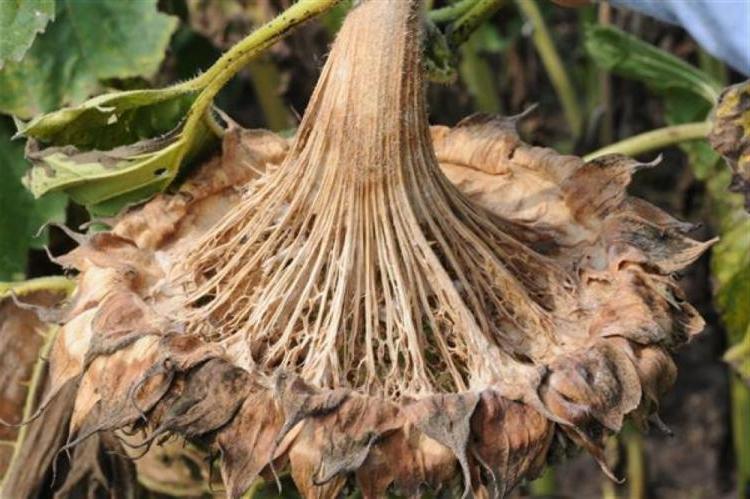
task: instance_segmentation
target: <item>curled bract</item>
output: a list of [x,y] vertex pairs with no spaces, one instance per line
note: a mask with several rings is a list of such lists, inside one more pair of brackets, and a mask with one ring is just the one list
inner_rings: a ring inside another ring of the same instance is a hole
[[163,194],[114,220],[111,231],[92,235],[59,262],[79,271],[78,286],[51,354],[51,401],[67,382],[78,386],[67,441],[71,447],[96,432],[137,428],[146,431],[145,446],[169,435],[181,435],[219,456],[221,475],[229,497],[240,497],[260,475],[270,480],[287,469],[304,497],[335,497],[353,483],[368,497],[454,487],[477,496],[503,496],[521,480],[539,474],[554,446],[572,442],[585,448],[601,462],[604,437],[619,430],[626,416],[645,425],[676,373],[669,352],[703,329],[703,321],[675,284],[674,274],[698,258],[712,243],[691,240],[688,225],[625,192],[632,176],[643,164],[613,155],[588,162],[521,142],[513,119],[473,116],[452,128],[427,126],[420,61],[420,13],[418,0],[369,0],[354,8],[341,30],[296,137],[290,142],[266,132],[230,129],[225,136],[222,154],[198,169],[175,194]]

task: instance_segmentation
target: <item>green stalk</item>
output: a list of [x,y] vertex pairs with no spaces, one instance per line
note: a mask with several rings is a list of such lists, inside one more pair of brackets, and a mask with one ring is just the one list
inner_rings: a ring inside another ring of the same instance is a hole
[[278,69],[272,61],[264,59],[261,59],[248,62],[249,74],[257,97],[266,120],[266,124],[269,129],[277,132],[289,128],[289,114],[286,106],[283,100],[278,93],[281,77]]
[[731,405],[733,441],[736,460],[738,499],[750,499],[750,390],[737,375],[731,373]]
[[63,276],[48,276],[16,282],[0,282],[0,299],[14,294],[17,296],[23,296],[38,291],[47,291],[64,293],[69,296],[73,291],[75,287],[75,282]]
[[646,499],[646,485],[643,438],[639,431],[629,422],[624,425],[621,439],[626,450],[627,462],[627,483],[629,491],[628,495],[629,499]]
[[480,47],[475,36],[473,35],[461,49],[462,60],[459,66],[459,72],[461,77],[475,101],[477,110],[488,113],[494,114],[498,114],[502,111],[494,73],[487,62],[479,53]]
[[582,131],[583,123],[583,117],[576,94],[541,13],[537,4],[534,0],[516,0],[518,7],[533,27],[532,39],[560,101],[569,126],[574,137],[579,137]]
[[448,22],[452,20],[457,19],[467,12],[477,0],[459,0],[454,3],[444,7],[430,11],[428,15],[431,21],[437,24]]
[[468,39],[474,31],[498,10],[504,2],[504,0],[473,0],[473,6],[460,17],[456,22],[452,24],[448,37],[449,46],[454,48],[458,47]]
[[[604,450],[605,459],[609,467],[612,469],[616,467],[620,459],[620,436],[611,436],[606,442]],[[612,481],[609,477],[604,476],[602,479],[602,499],[618,499],[616,483]]]
[[[600,143],[610,144],[614,138],[614,130],[612,98],[612,83],[611,76],[608,71],[602,69],[598,69],[599,76],[600,94],[602,109],[600,132],[599,137]],[[612,6],[606,3],[601,3],[598,8],[598,21],[600,25],[611,25],[611,14]]]
[[530,490],[533,496],[540,497],[546,497],[553,496],[556,492],[557,487],[555,471],[552,466],[547,466],[541,476],[532,482],[530,484]]
[[584,156],[584,160],[588,161],[607,154],[622,154],[630,156],[634,156],[657,149],[676,144],[684,141],[705,138],[711,129],[711,124],[707,121],[670,126],[643,133],[629,138],[603,148]]

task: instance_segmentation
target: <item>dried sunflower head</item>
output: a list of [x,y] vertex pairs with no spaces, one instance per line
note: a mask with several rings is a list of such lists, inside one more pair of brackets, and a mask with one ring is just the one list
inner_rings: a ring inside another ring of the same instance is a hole
[[704,323],[673,282],[673,274],[696,259],[708,246],[684,235],[691,227],[625,192],[632,175],[643,164],[615,155],[588,162],[520,142],[512,119],[474,116],[452,128],[427,126],[420,58],[420,1],[370,0],[353,9],[339,34],[296,137],[290,143],[267,132],[229,130],[222,155],[202,167],[173,195],[162,195],[116,219],[111,231],[92,235],[60,262],[79,271],[78,288],[51,354],[49,401],[71,380],[77,387],[68,447],[99,431],[138,427],[147,431],[146,444],[173,433],[202,444],[219,455],[221,474],[229,497],[240,497],[259,475],[287,469],[305,497],[334,497],[351,481],[369,498],[390,490],[409,495],[458,483],[476,495],[502,496],[523,478],[536,475],[548,458],[553,441],[578,443],[600,460],[604,436],[619,430],[626,415],[644,424],[676,372],[668,351],[700,331]]

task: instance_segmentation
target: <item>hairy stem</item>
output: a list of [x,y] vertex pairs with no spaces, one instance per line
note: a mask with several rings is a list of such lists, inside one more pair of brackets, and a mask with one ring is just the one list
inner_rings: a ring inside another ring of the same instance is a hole
[[458,47],[465,42],[478,27],[482,24],[500,8],[505,0],[474,0],[474,5],[466,12],[453,24],[448,37],[449,45],[454,48]]
[[665,127],[640,134],[610,145],[584,156],[585,161],[589,161],[601,156],[611,154],[621,154],[633,156],[676,144],[684,141],[705,138],[711,129],[711,124],[706,121]]
[[516,0],[517,5],[533,28],[532,40],[560,100],[567,121],[574,137],[579,137],[583,126],[583,117],[576,94],[559,54],[556,49],[550,33],[546,25],[537,3],[533,0]]
[[61,292],[69,295],[75,287],[75,281],[62,276],[47,276],[19,282],[0,282],[0,298],[6,297],[12,294],[19,296],[23,296],[38,291],[42,291]]
[[454,3],[444,7],[430,11],[429,14],[429,19],[436,23],[445,23],[458,18],[464,14],[475,4],[477,0],[459,0]]

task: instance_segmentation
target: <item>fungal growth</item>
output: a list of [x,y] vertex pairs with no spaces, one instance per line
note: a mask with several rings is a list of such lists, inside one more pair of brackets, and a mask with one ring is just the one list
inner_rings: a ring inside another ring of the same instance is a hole
[[522,143],[515,131],[515,120],[474,115],[453,128],[428,126],[420,58],[422,14],[419,0],[368,0],[353,9],[342,27],[295,138],[290,143],[268,132],[229,129],[222,154],[195,172],[175,194],[164,194],[114,220],[112,230],[87,237],[60,262],[79,271],[77,293],[64,311],[63,326],[51,353],[50,387],[42,407],[73,383],[77,389],[66,450],[99,431],[142,429],[146,433],[133,456],[166,435],[179,435],[220,457],[221,476],[229,497],[240,497],[261,474],[269,480],[287,471],[305,497],[336,497],[347,486],[357,486],[367,498],[453,488],[479,496],[503,497],[520,479],[534,477],[552,455],[573,445],[583,446],[601,462],[604,437],[619,430],[626,415],[642,426],[654,419],[660,395],[671,385],[676,371],[668,352],[701,330],[704,323],[675,285],[673,275],[699,257],[712,242],[699,243],[686,236],[690,226],[625,193],[632,174],[644,165],[617,155],[588,162]]

